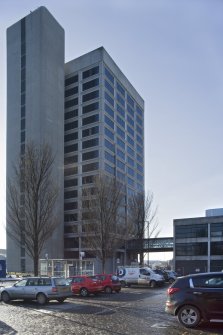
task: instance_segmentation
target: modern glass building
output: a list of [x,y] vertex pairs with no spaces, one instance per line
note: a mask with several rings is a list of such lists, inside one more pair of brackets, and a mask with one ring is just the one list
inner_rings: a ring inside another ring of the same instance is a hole
[[211,216],[192,218],[174,220],[174,254],[175,270],[180,274],[185,275],[191,273],[213,271],[223,271],[223,216],[219,216]]
[[[39,8],[9,28],[7,32],[7,152],[7,178],[11,178],[13,174],[13,162],[24,155],[26,146],[31,140],[39,144],[46,142],[51,145],[55,153],[54,174],[59,186],[60,191],[56,208],[60,224],[45,247],[41,258],[47,257],[53,259],[79,259],[80,253],[85,251],[82,246],[82,226],[81,221],[82,199],[82,187],[92,184],[94,176],[102,172],[123,182],[126,187],[126,196],[138,191],[144,191],[144,101],[103,47],[97,49],[67,63],[64,63],[64,30],[44,6]],[[7,235],[7,271],[32,271],[32,265],[26,253],[23,243],[17,245]]]

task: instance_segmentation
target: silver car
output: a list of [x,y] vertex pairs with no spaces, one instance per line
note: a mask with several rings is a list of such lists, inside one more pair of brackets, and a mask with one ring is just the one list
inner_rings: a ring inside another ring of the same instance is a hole
[[65,298],[72,296],[71,287],[69,283],[65,278],[57,277],[31,277],[25,278],[20,280],[13,285],[8,287],[4,287],[0,288],[0,298],[3,302],[7,303],[11,300],[23,299],[24,300],[37,300],[38,303],[42,305],[46,304],[49,300],[56,300],[60,303],[64,302]]

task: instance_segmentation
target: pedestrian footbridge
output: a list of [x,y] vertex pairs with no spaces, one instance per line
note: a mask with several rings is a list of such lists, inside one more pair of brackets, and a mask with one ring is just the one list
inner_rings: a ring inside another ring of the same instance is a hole
[[173,237],[164,237],[162,238],[152,238],[140,240],[139,239],[135,239],[127,241],[126,250],[129,251],[142,252],[140,251],[149,252],[164,252],[173,251],[173,247],[174,243],[173,241]]

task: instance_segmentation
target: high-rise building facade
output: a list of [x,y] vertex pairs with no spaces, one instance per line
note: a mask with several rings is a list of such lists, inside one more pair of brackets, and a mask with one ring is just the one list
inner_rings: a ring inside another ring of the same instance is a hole
[[[13,162],[23,155],[27,144],[31,141],[41,144],[49,143],[55,152],[54,175],[59,186],[60,192],[57,200],[56,209],[60,224],[45,246],[42,257],[46,252],[49,258],[59,259],[66,258],[78,259],[81,251],[84,251],[81,245],[82,234],[80,209],[81,210],[82,185],[92,184],[93,177],[101,171],[122,181],[126,186],[127,196],[137,191],[144,192],[144,101],[118,67],[103,47],[97,49],[69,62],[64,65],[64,31],[44,6],[36,10],[9,28],[7,32],[7,104],[7,178],[11,178],[13,174]],[[32,264],[26,254],[23,245],[18,246],[7,235],[7,271],[32,271]]]
[[81,203],[82,187],[93,183],[94,177],[100,171],[116,178],[126,185],[127,197],[136,191],[143,192],[144,188],[144,103],[142,99],[103,47],[101,47],[65,64],[65,145],[64,150],[65,156],[64,195],[65,201],[64,205],[65,237],[65,258],[76,258],[83,249],[81,242],[82,231],[81,222]]

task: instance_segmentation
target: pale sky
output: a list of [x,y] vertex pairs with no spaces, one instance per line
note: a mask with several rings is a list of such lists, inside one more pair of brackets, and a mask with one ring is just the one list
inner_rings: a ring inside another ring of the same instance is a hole
[[161,232],[159,237],[173,236],[173,219],[188,217],[204,216],[206,209],[223,207],[223,156],[221,152],[223,129],[223,45],[222,41],[223,31],[223,0],[52,0],[41,1],[31,0],[0,0],[0,73],[1,77],[0,98],[0,249],[5,247],[5,182],[6,112],[6,28],[40,6],[45,5],[65,30],[66,45],[65,50],[65,60],[68,61],[101,46],[105,48],[145,101],[145,189],[154,192],[154,204],[158,206],[158,219]]

